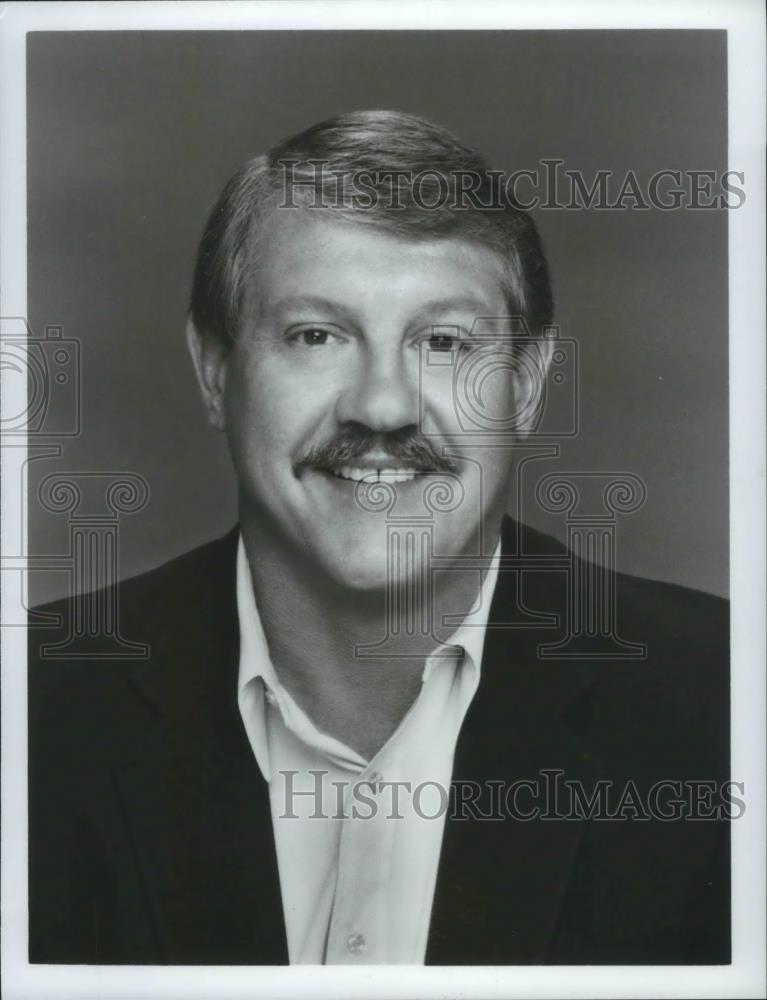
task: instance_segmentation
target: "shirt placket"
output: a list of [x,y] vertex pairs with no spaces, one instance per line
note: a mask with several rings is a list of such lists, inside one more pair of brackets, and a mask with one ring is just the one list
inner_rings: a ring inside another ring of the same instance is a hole
[[[337,882],[326,948],[326,964],[381,964],[389,961],[389,941],[391,866],[397,823],[387,817],[385,798],[378,789],[381,776],[379,770],[369,769],[358,780],[365,788],[366,803],[358,805],[359,815],[353,815],[355,800],[350,787],[346,800],[346,816],[340,838]],[[371,799],[375,806],[367,805]]]

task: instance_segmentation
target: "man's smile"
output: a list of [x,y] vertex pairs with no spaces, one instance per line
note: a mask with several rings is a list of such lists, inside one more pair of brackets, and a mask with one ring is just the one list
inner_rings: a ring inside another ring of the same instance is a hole
[[381,482],[396,483],[410,482],[418,476],[435,471],[425,465],[394,456],[382,451],[371,451],[366,454],[356,457],[352,460],[332,462],[318,462],[313,467],[314,471],[318,471],[342,480],[358,483],[376,484]]
[[398,483],[411,481],[419,474],[419,470],[404,468],[378,468],[374,469],[349,466],[343,466],[330,472],[338,478],[355,482],[364,482],[372,484],[380,482]]

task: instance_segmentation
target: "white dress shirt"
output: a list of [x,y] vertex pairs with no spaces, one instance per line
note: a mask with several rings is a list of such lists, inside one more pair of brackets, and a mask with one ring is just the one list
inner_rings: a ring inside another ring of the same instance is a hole
[[269,791],[290,963],[322,964],[399,963],[423,964],[457,739],[463,719],[477,688],[488,614],[498,575],[499,542],[476,605],[447,643],[438,646],[425,662],[420,693],[387,743],[368,761],[336,739],[320,731],[281,684],[272,662],[256,605],[247,557],[240,537],[237,560],[237,599],[240,635],[238,702],[246,733]]

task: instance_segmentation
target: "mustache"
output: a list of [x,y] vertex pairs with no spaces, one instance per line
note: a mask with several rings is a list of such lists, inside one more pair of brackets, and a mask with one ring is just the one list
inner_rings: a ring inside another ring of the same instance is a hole
[[458,466],[454,461],[438,452],[429,440],[417,432],[407,429],[385,433],[347,428],[343,430],[329,442],[312,446],[299,463],[299,467],[310,467],[326,471],[332,471],[342,465],[353,465],[356,459],[364,458],[372,452],[380,452],[406,466],[412,466],[420,471],[458,473]]

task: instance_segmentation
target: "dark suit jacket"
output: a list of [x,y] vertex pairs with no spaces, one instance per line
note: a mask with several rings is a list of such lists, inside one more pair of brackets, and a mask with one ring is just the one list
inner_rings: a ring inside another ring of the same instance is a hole
[[[150,645],[145,661],[102,658],[46,659],[39,647],[61,640],[71,620],[67,602],[48,608],[62,615],[62,630],[30,629],[30,961],[74,963],[280,964],[288,961],[268,792],[245,735],[236,702],[238,638],[235,592],[236,531],[225,537],[119,586],[119,624],[123,637]],[[508,628],[513,609],[553,613],[565,621],[565,574],[545,567],[566,553],[556,541],[508,521],[504,528],[504,553],[539,556],[540,572],[526,572],[521,590],[515,573],[501,573],[491,611],[479,689],[463,724],[456,751],[454,779],[478,782],[534,780],[548,768],[592,791],[597,780],[613,782],[616,796],[630,780],[643,795],[656,781],[729,778],[728,617],[727,602],[683,588],[616,575],[618,627],[623,638],[649,647],[645,660],[540,659],[538,646],[557,640],[556,628]],[[470,813],[446,821],[426,958],[433,964],[604,963],[727,963],[730,958],[728,822],[719,820],[484,819]]]

